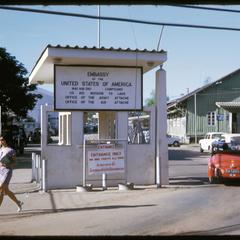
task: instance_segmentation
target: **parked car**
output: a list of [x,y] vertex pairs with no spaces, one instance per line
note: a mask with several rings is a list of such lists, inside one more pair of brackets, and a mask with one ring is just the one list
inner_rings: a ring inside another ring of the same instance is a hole
[[220,139],[218,140],[222,143],[226,143],[232,147],[230,148],[238,148],[240,145],[240,134],[238,133],[233,133],[229,134],[222,134]]
[[211,151],[212,143],[217,140],[220,139],[222,134],[225,134],[222,132],[208,132],[204,137],[204,138],[199,140],[200,152],[209,151]]
[[177,136],[175,136],[167,134],[168,147],[169,146],[180,147],[180,138]]
[[212,155],[209,160],[208,163],[208,174],[209,182],[212,183],[221,183],[228,179],[236,179],[240,180],[240,134],[224,134],[220,140],[213,142],[212,147]]

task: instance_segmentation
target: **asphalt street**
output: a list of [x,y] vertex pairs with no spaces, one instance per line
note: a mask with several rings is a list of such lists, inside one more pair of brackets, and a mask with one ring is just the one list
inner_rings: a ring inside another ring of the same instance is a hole
[[169,147],[169,170],[170,184],[190,184],[188,185],[197,184],[201,184],[208,183],[207,170],[208,159],[210,155],[208,152],[200,153],[198,144],[194,144],[190,145],[183,145],[179,148]]

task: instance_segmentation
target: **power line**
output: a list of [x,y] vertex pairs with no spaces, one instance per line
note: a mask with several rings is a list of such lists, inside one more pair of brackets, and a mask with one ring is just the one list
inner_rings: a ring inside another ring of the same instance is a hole
[[171,4],[166,6],[180,7],[185,8],[199,9],[203,10],[218,11],[227,12],[236,13],[240,13],[240,10],[223,9],[222,8],[206,7],[199,6],[185,5]]
[[182,24],[173,23],[159,22],[146,21],[142,20],[132,19],[121,18],[111,17],[97,16],[81,14],[74,13],[70,13],[55,11],[42,10],[25,8],[12,7],[8,7],[0,6],[0,9],[18,11],[29,12],[38,13],[49,14],[65,16],[78,17],[82,18],[95,19],[100,19],[110,21],[114,21],[129,22],[141,24],[154,25],[161,25],[173,27],[197,28],[204,29],[220,30],[235,31],[240,31],[240,28],[224,27],[210,26],[202,25]]
[[159,48],[161,40],[164,27],[164,25],[163,25],[161,30],[158,43],[157,48],[157,52],[159,49]]

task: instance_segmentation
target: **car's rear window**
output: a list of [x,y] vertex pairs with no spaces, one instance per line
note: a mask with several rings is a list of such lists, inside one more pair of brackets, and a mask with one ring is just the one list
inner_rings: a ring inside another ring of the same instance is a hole
[[221,136],[221,134],[214,134],[213,133],[212,138],[220,138]]

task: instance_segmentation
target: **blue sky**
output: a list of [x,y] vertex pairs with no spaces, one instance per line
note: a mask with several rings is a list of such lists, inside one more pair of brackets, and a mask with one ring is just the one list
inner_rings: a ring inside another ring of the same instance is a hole
[[[169,27],[165,27],[163,33],[160,45],[160,49],[167,51],[168,59],[163,68],[167,71],[167,94],[171,99],[176,98],[203,85],[206,79],[214,81],[232,72],[239,68],[240,49],[239,45],[240,39],[240,32],[232,31],[215,30]],[[25,66],[29,74],[43,50],[48,44],[55,45],[86,46],[90,47],[97,46],[97,20],[92,20],[80,18],[22,12],[2,10],[0,8],[0,46],[6,48],[9,53],[14,56]],[[179,23],[216,26],[233,27],[239,28],[240,24],[240,13],[231,13],[199,10],[166,6],[149,6],[151,5],[125,6],[101,6],[101,15],[160,22]],[[114,22],[101,20],[101,46],[108,48],[111,47],[117,48],[146,49],[150,50],[157,49],[158,40],[161,29],[161,26],[155,26],[132,23]],[[97,6],[23,6],[25,7],[56,11],[63,11],[86,14],[97,15]],[[144,75],[144,99],[148,98],[151,92],[154,88],[155,74],[156,69]],[[240,5],[231,6],[213,6],[215,7],[233,9],[240,9]],[[48,90],[52,87],[46,86]]]

